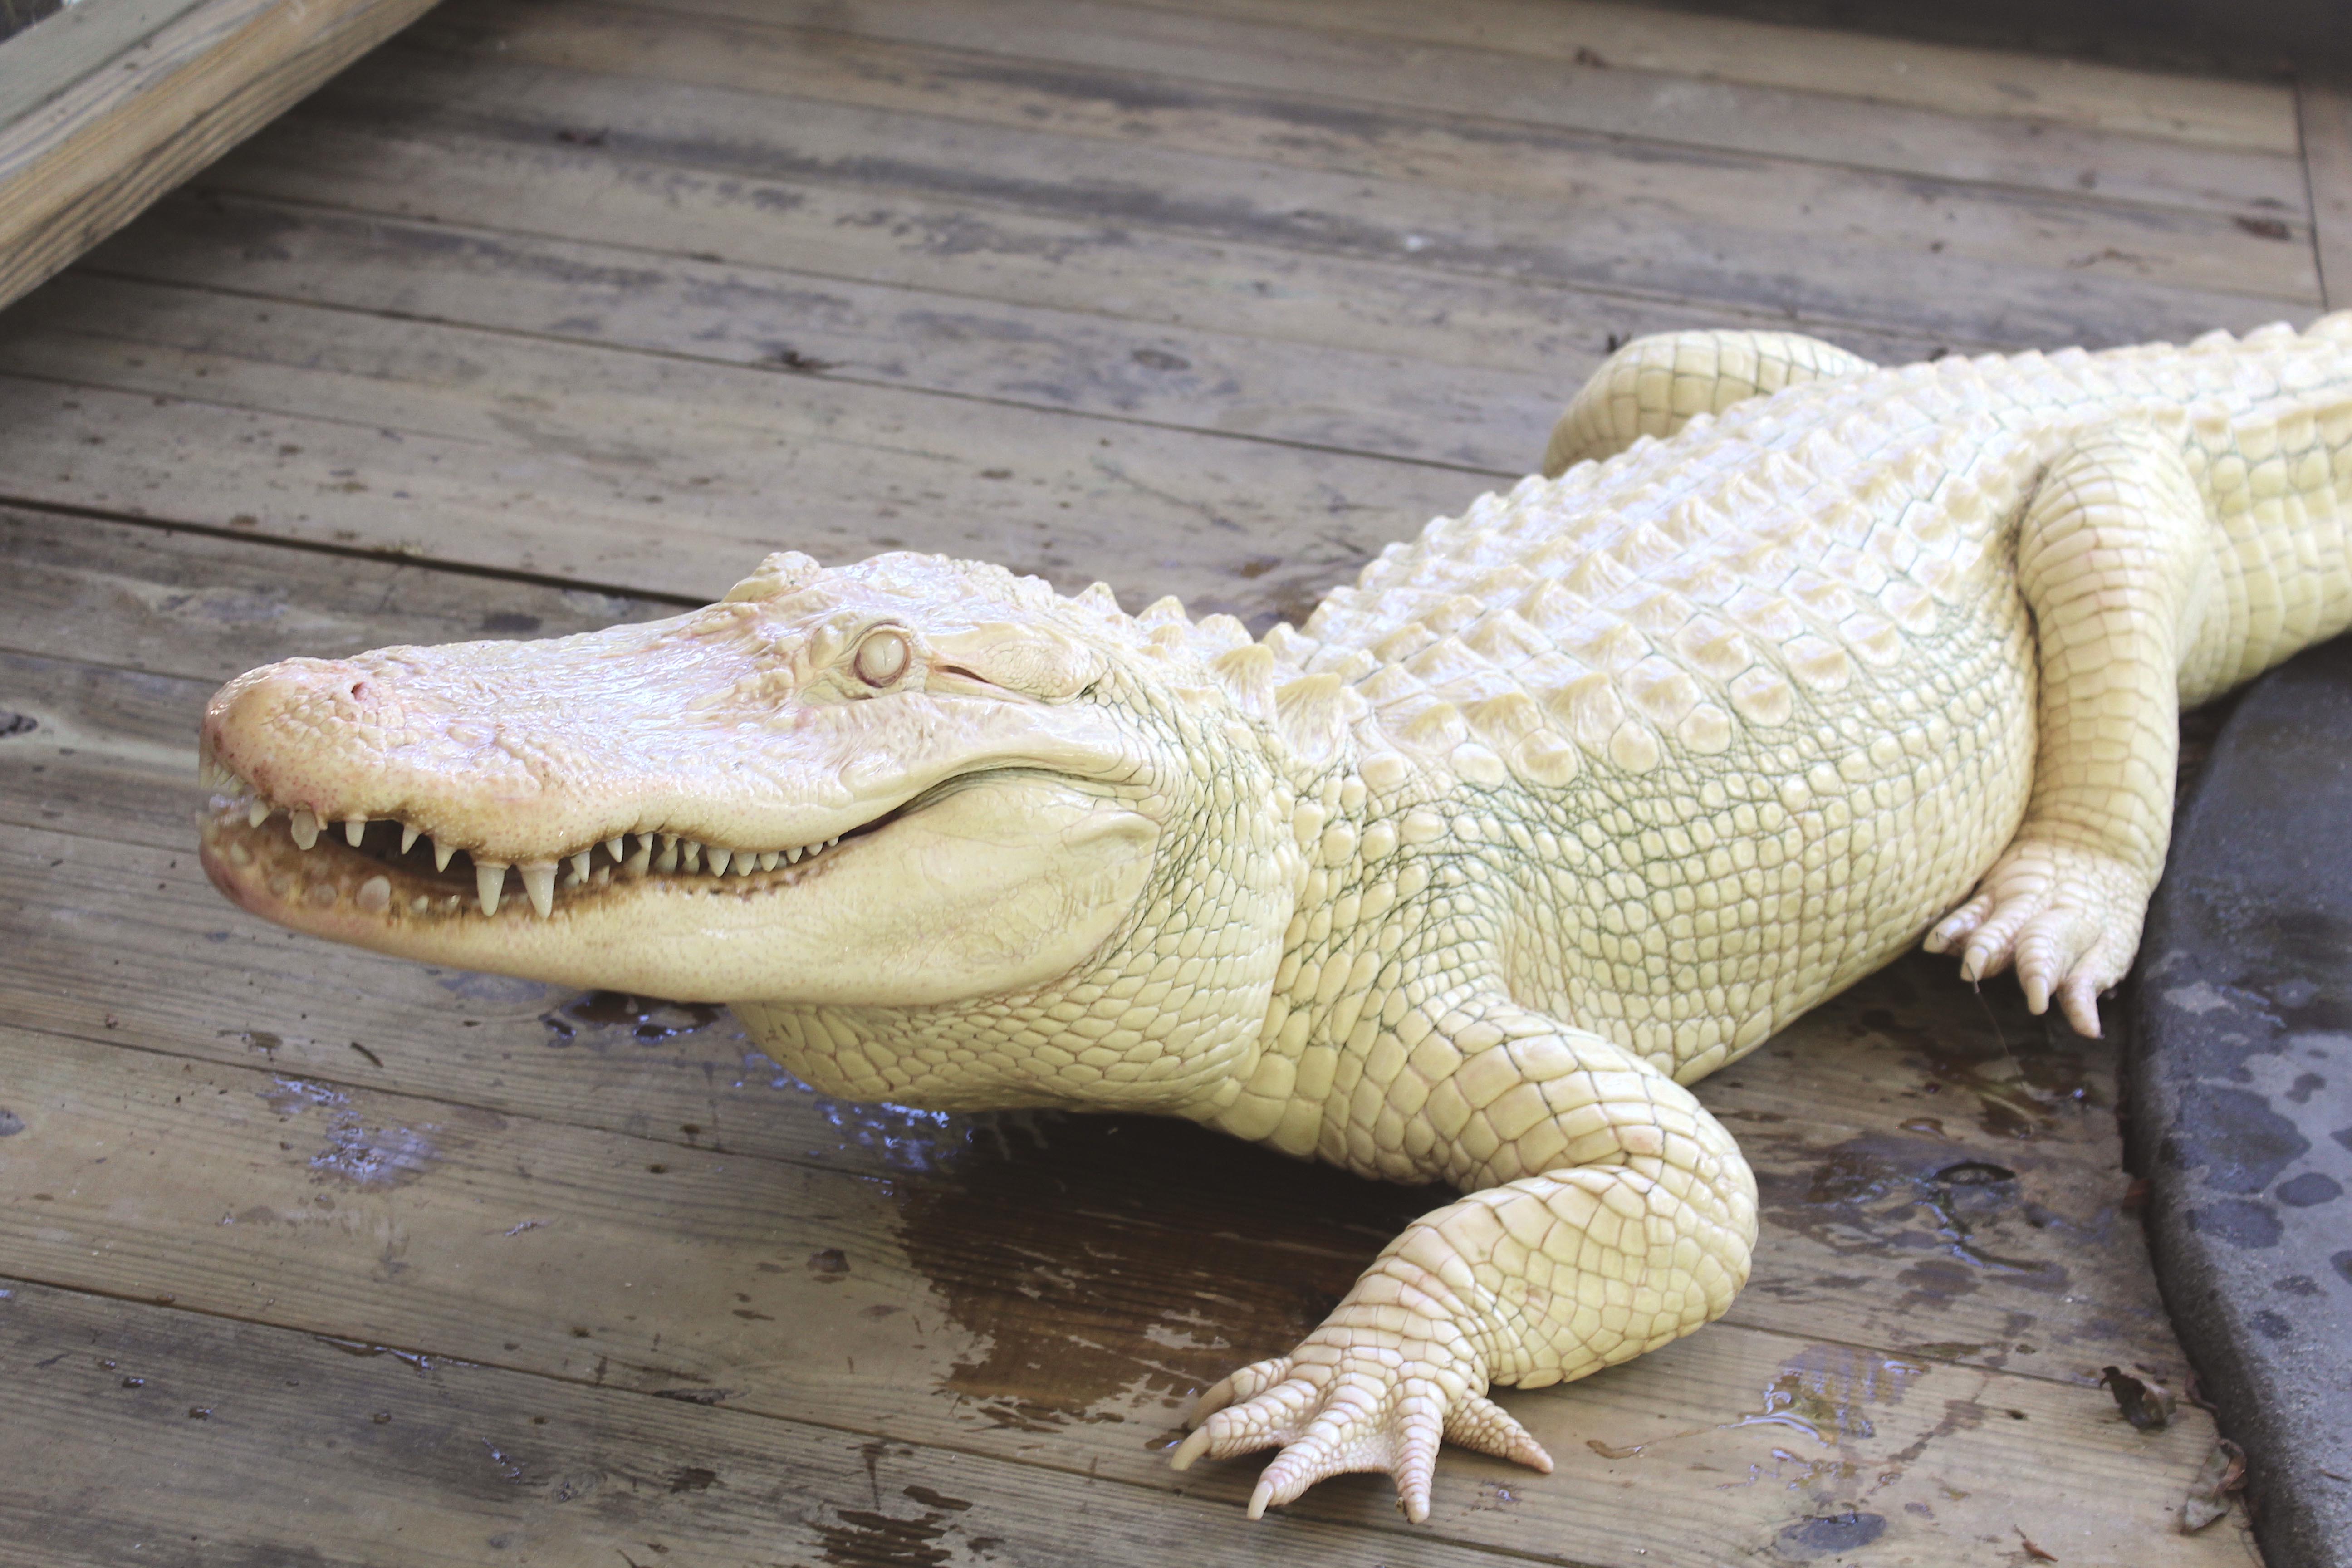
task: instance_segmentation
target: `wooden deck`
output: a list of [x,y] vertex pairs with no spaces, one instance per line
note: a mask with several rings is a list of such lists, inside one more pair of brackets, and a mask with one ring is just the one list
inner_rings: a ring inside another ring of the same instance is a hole
[[2185,1537],[2173,1520],[2213,1430],[2193,1407],[2161,1433],[2131,1429],[2095,1380],[2109,1363],[2183,1379],[2118,1163],[2115,1053],[2027,1018],[2007,982],[1972,994],[1938,962],[1903,963],[1700,1089],[1756,1159],[1767,1205],[1755,1282],[1724,1324],[1582,1384],[1506,1399],[1561,1461],[1550,1479],[1451,1453],[1429,1527],[1404,1526],[1381,1479],[1349,1478],[1256,1527],[1240,1515],[1255,1466],[1164,1467],[1192,1393],[1234,1363],[1287,1347],[1427,1194],[1366,1185],[1169,1123],[1052,1116],[946,1117],[824,1100],[757,1053],[726,1016],[412,966],[264,929],[210,892],[193,857],[193,727],[212,686],[256,662],[399,642],[568,632],[703,601],[776,545],[840,561],[905,544],[1269,620],[1299,613],[1371,552],[1528,467],[1557,407],[1616,338],[1677,324],[1797,324],[1875,357],[2161,337],[2310,316],[2352,291],[2352,120],[2343,98],[1560,0],[905,0],[446,5],[0,319],[0,1564],[1560,1563],[2248,1564],[2242,1516]]

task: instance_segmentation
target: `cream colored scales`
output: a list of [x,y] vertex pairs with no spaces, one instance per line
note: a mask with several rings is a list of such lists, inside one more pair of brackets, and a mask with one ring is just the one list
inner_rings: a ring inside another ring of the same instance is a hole
[[1923,936],[1975,978],[2014,966],[2032,1002],[2095,1031],[2095,997],[2127,968],[2168,835],[2179,711],[2352,623],[2352,315],[2191,344],[1874,368],[1792,334],[1690,332],[1629,344],[1578,397],[1553,440],[1553,469],[1389,550],[1307,622],[1255,642],[1226,616],[1193,622],[1171,600],[1129,618],[1101,588],[1070,598],[984,564],[898,553],[837,570],[777,554],[719,604],[669,621],[541,643],[465,644],[269,666],[226,687],[207,715],[204,752],[222,798],[205,836],[206,868],[246,908],[297,928],[434,962],[734,1005],[768,1050],[825,1091],[946,1109],[1045,1104],[1164,1110],[1379,1176],[1445,1179],[1469,1194],[1415,1223],[1306,1342],[1212,1389],[1177,1464],[1275,1447],[1253,1512],[1343,1469],[1387,1469],[1418,1520],[1441,1436],[1548,1468],[1542,1450],[1484,1393],[1575,1377],[1661,1344],[1722,1313],[1744,1280],[1756,1232],[1754,1181],[1732,1140],[1684,1088]]

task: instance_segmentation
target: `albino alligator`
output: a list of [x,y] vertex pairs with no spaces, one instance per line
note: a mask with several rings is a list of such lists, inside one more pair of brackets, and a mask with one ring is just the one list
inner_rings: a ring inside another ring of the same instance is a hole
[[1440,1437],[1549,1469],[1544,1450],[1486,1394],[1578,1377],[1669,1342],[1724,1312],[1748,1271],[1756,1189],[1735,1142],[1685,1088],[1924,936],[1972,980],[2014,966],[2030,1002],[2096,1033],[2095,996],[2125,974],[2168,843],[2179,710],[2352,623],[2352,311],[2315,325],[2105,353],[1956,359],[1887,370],[1787,333],[1691,332],[1636,342],[1613,357],[1563,416],[1547,470],[1385,552],[1305,623],[1255,641],[1229,616],[1191,621],[1172,599],[1129,617],[1100,584],[1073,598],[989,565],[898,552],[835,570],[780,552],[707,609],[584,636],[286,661],[230,682],[206,715],[207,870],[245,908],[294,928],[435,963],[732,1005],[764,1049],[824,1092],[941,1109],[1055,1106],[1171,1112],[1370,1176],[1450,1183],[1468,1194],[1412,1225],[1303,1344],[1209,1389],[1175,1465],[1275,1447],[1250,1514],[1346,1469],[1391,1471],[1411,1518],[1425,1519]]

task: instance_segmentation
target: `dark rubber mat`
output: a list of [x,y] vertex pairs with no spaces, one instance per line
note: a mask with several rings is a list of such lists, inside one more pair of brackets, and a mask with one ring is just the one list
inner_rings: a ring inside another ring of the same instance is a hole
[[2169,866],[2153,903],[2141,952],[2129,1106],[2133,1168],[2148,1177],[2150,1237],[2164,1296],[2224,1431],[2244,1447],[2257,1534],[2273,1568],[2352,1568],[2352,637],[2310,650],[2259,681],[2231,715],[2175,827]]

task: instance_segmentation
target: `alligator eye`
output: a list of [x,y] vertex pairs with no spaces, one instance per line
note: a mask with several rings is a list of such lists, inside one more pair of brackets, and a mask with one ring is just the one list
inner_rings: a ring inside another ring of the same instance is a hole
[[894,684],[905,672],[911,658],[908,640],[898,631],[881,628],[863,639],[855,656],[854,668],[858,678],[869,686],[879,689]]

